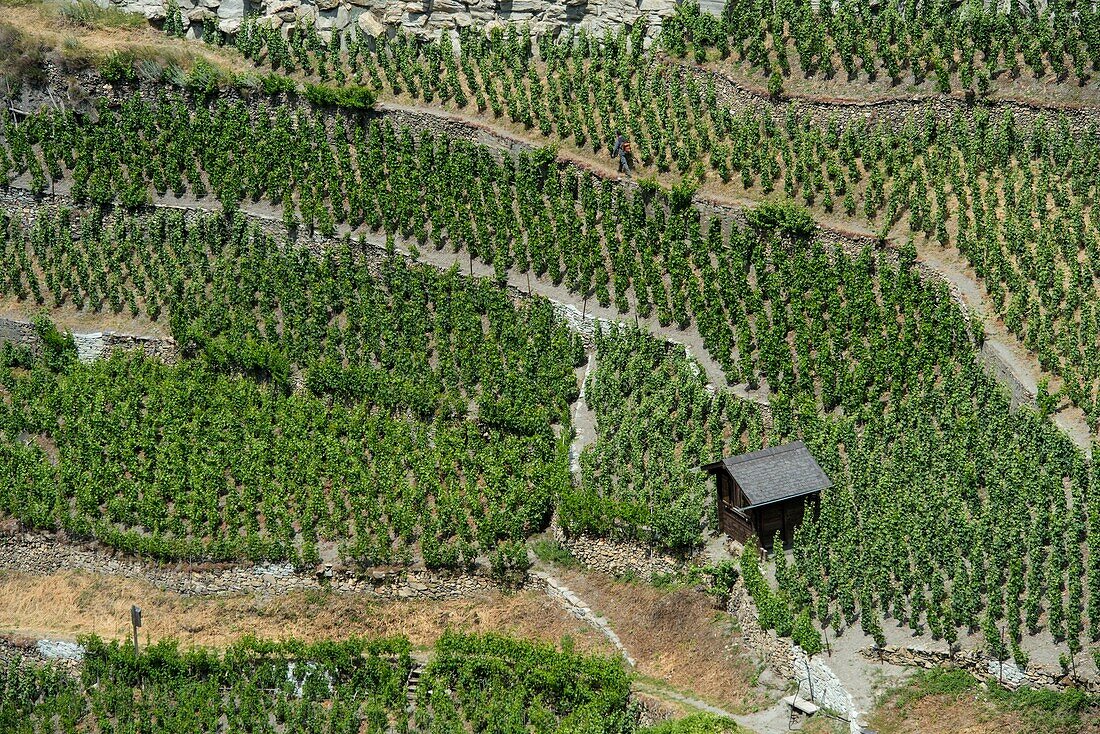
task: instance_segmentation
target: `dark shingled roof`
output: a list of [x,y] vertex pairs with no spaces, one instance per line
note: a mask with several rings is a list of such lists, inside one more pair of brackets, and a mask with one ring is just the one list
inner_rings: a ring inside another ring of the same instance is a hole
[[832,482],[825,474],[802,441],[796,441],[791,443],[741,455],[725,458],[702,467],[705,471],[712,472],[722,466],[737,482],[752,507],[763,505],[824,490],[832,486]]

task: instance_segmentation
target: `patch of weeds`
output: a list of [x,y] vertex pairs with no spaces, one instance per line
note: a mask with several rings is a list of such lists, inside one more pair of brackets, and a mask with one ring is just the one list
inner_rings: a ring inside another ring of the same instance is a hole
[[978,680],[965,671],[943,668],[933,668],[929,670],[917,672],[908,684],[896,690],[893,697],[894,705],[900,709],[907,709],[913,703],[928,696],[947,696],[955,698],[975,690],[979,684]]
[[331,591],[325,588],[315,589],[311,588],[304,591],[304,600],[307,605],[312,606],[321,606],[325,604],[331,595]]
[[543,562],[566,568],[573,568],[580,564],[568,548],[556,541],[544,539],[536,541],[532,545],[532,549],[537,557]]
[[651,726],[640,729],[638,734],[735,734],[747,731],[730,719],[709,713],[695,713],[679,719],[667,720]]
[[35,83],[44,81],[44,49],[40,44],[33,41],[12,25],[0,21],[0,96],[17,96],[23,83]]
[[629,584],[638,582],[641,577],[634,569],[629,569],[629,568],[619,573],[615,574],[614,578],[617,582]]
[[1082,731],[1087,721],[1095,720],[1100,713],[1100,697],[1088,695],[1080,689],[1069,688],[1064,691],[1041,690],[1024,688],[1012,691],[991,684],[988,694],[989,699],[1000,708],[1019,712],[1028,722],[1032,731],[1056,733]]
[[90,0],[78,0],[74,2],[62,2],[57,7],[57,15],[64,21],[70,24],[91,29],[122,28],[138,28],[147,26],[148,22],[143,15],[125,12],[114,7],[102,8]]
[[650,584],[657,589],[669,589],[683,584],[683,578],[681,574],[675,572],[663,573],[657,572],[650,575]]

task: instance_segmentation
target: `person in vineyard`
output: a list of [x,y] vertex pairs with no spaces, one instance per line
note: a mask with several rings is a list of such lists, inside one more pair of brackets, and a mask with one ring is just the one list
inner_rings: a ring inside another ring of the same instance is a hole
[[629,142],[622,133],[617,131],[612,153],[612,157],[617,156],[619,161],[618,172],[623,173],[630,173],[630,167],[629,156],[631,151]]

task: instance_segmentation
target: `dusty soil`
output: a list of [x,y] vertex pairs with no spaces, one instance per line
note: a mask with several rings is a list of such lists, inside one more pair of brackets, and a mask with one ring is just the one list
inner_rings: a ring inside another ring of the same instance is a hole
[[704,594],[685,588],[659,589],[646,584],[619,582],[601,574],[564,571],[557,575],[596,612],[606,617],[637,664],[637,673],[666,681],[670,685],[735,713],[751,711],[770,703],[756,684],[759,669],[739,645],[740,636],[731,626],[727,617],[715,608],[711,599]]
[[[928,75],[918,84],[910,69],[906,69],[896,83],[880,68],[874,80],[861,70],[851,77],[843,69],[838,59],[834,58],[835,73],[829,78],[822,72],[806,77],[800,66],[795,48],[791,43],[787,48],[791,74],[783,78],[784,95],[809,101],[836,104],[855,104],[898,99],[932,99],[943,96],[964,100],[966,95],[957,71],[951,74],[951,92],[948,96],[937,92],[934,75]],[[1039,78],[1021,62],[1019,74],[1012,74],[1006,66],[992,77],[987,101],[1016,103],[1056,109],[1060,108],[1071,109],[1096,106],[1100,98],[1100,89],[1095,72],[1082,82],[1072,73],[1061,79],[1047,68],[1047,73]],[[724,60],[715,57],[704,65],[726,74],[743,86],[763,96],[767,96],[767,76],[757,68],[732,56]]]
[[246,634],[276,639],[294,637],[306,640],[405,634],[417,648],[430,646],[447,628],[481,632],[492,631],[556,642],[569,635],[579,650],[615,654],[603,637],[566,613],[541,592],[532,591],[509,595],[494,593],[462,600],[382,602],[361,595],[302,593],[266,598],[240,596],[225,598],[182,597],[131,579],[73,571],[63,571],[47,576],[0,572],[0,631],[28,637],[72,638],[90,632],[106,638],[125,638],[129,633],[129,605],[138,604],[143,610],[142,637],[151,641],[173,636],[185,645],[223,646]]
[[[170,336],[167,323],[152,322],[141,312],[137,318],[131,317],[130,312],[124,309],[121,313],[115,314],[108,309],[97,312],[76,309],[69,305],[63,305],[59,308],[44,309],[60,330],[78,333],[90,333],[112,331],[124,334],[162,338]],[[31,299],[21,301],[12,296],[0,297],[0,318],[5,318],[28,321],[44,310]]]
[[1030,730],[1018,714],[999,712],[988,703],[970,698],[956,698],[952,696],[939,695],[926,697],[904,708],[898,708],[890,704],[884,705],[870,717],[871,727],[882,734],[1023,734]]

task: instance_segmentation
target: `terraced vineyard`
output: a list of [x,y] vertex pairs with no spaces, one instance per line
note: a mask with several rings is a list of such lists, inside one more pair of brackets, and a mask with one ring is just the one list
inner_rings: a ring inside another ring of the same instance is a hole
[[541,300],[517,305],[495,286],[388,257],[368,262],[357,248],[336,244],[322,257],[284,246],[254,223],[174,214],[114,218],[65,212],[39,218],[27,228],[12,218],[4,235],[9,255],[28,267],[8,273],[9,294],[47,293],[59,303],[77,303],[97,312],[131,308],[168,321],[186,356],[179,366],[167,366],[133,355],[88,365],[48,365],[9,349],[3,376],[3,507],[27,523],[94,535],[120,547],[162,558],[194,557],[316,560],[318,541],[344,542],[346,557],[371,565],[411,559],[413,548],[431,566],[458,567],[505,541],[520,541],[544,524],[553,498],[568,481],[568,461],[553,428],[568,431],[568,406],[577,393],[572,368],[579,358],[578,343]]
[[[569,541],[592,536],[678,557],[686,579],[716,536],[713,489],[698,467],[717,458],[802,439],[834,483],[794,536],[794,550],[768,567],[748,552],[738,568],[767,626],[815,654],[823,639],[859,629],[880,648],[901,635],[982,647],[994,661],[1064,656],[1067,670],[1100,638],[1100,501],[1093,458],[1050,421],[1065,401],[1083,410],[1093,439],[1100,424],[1100,226],[1094,204],[1100,161],[1092,107],[1044,112],[1008,96],[1010,69],[1022,61],[1039,89],[1069,69],[1087,97],[1100,49],[1094,10],[1016,16],[984,9],[765,6],[733,0],[719,19],[686,4],[665,19],[654,46],[643,25],[602,33],[469,28],[436,38],[281,25],[253,16],[186,73],[133,54],[113,53],[98,65],[99,100],[0,116],[0,304],[36,319],[40,349],[7,344],[0,355],[0,516],[159,561],[286,562],[324,577],[324,564],[466,572],[488,565],[499,580],[523,579],[530,564],[526,542],[557,523]],[[308,731],[635,731],[629,679],[617,664],[501,638],[448,635],[435,647],[410,711],[399,689],[411,670],[406,639],[313,648],[253,642],[219,656],[152,647],[167,676],[134,699],[134,661],[120,648],[92,641],[81,684],[15,668],[0,678],[0,719],[34,732],[48,719],[64,730],[125,730],[109,706],[211,732],[218,717],[266,732],[297,725]],[[80,318],[153,324],[180,347],[174,363],[131,353],[80,363],[74,341],[48,319]],[[844,74],[854,83],[912,84],[904,108],[787,101],[782,85]],[[1039,393],[1022,407],[982,364],[986,333],[1013,334],[1035,362]],[[928,263],[957,254],[971,267],[986,324]],[[608,160],[618,131],[632,141],[636,171],[616,177]],[[710,373],[641,324],[648,320],[706,354]],[[766,97],[744,87],[757,76],[773,87]],[[214,704],[197,714],[189,702],[205,694]],[[232,60],[233,77],[204,60]]]
[[[873,122],[839,109],[833,114],[746,102],[721,75],[702,72],[641,51],[641,27],[614,35],[567,34],[556,40],[543,36],[525,40],[514,28],[488,37],[470,33],[457,56],[449,43],[426,45],[409,37],[376,43],[365,35],[335,36],[327,43],[315,32],[296,35],[290,44],[268,28],[248,24],[236,40],[241,52],[276,69],[301,69],[320,78],[355,81],[384,94],[485,117],[591,155],[607,155],[616,131],[626,131],[641,171],[709,177],[714,188],[736,198],[784,195],[829,216],[846,216],[868,224],[883,236],[912,237],[933,247],[955,246],[981,277],[997,314],[1049,370],[1065,379],[1067,397],[1085,410],[1094,433],[1097,428],[1100,373],[1094,350],[1100,332],[1095,307],[1100,259],[1100,236],[1092,203],[1098,174],[1095,121],[1079,113],[1040,112],[1021,106],[953,114],[920,112]],[[784,27],[800,39],[796,44],[811,73],[826,73],[832,27],[866,27],[867,38],[841,37],[834,42],[864,65],[931,62],[936,74],[957,63],[953,54],[984,56],[992,69],[1025,37],[1028,64],[1054,63],[1063,42],[1080,74],[1093,67],[1095,16],[1086,12],[1061,31],[1080,35],[1033,35],[1011,15],[970,18],[952,15],[945,29],[918,13],[909,19],[884,15],[870,25],[852,24],[864,12],[850,3],[822,21],[803,3],[788,25],[767,14],[759,38],[751,36],[753,14],[734,4],[720,26],[686,9],[683,21],[665,25],[666,45],[675,54],[689,44],[699,56],[727,30],[749,59],[760,57],[768,34]],[[874,56],[892,38],[888,60]],[[971,30],[987,40],[987,47],[969,39]],[[973,79],[964,60],[958,74]]]
[[181,650],[170,639],[154,645],[137,658],[131,648],[91,637],[83,642],[88,651],[81,677],[75,680],[59,670],[14,664],[0,671],[0,723],[12,734],[39,732],[45,727],[64,734],[93,730],[110,734],[151,730],[166,734],[211,733],[232,730],[261,732],[292,731],[339,733],[397,731],[461,732],[491,722],[496,728],[532,722],[541,731],[573,731],[577,725],[596,726],[588,731],[628,734],[637,728],[628,703],[629,681],[619,662],[495,636],[453,635],[440,639],[418,691],[424,692],[414,714],[407,710],[406,685],[414,663],[407,638],[390,638],[307,644],[292,640],[280,642],[248,639],[221,652],[205,649]]

